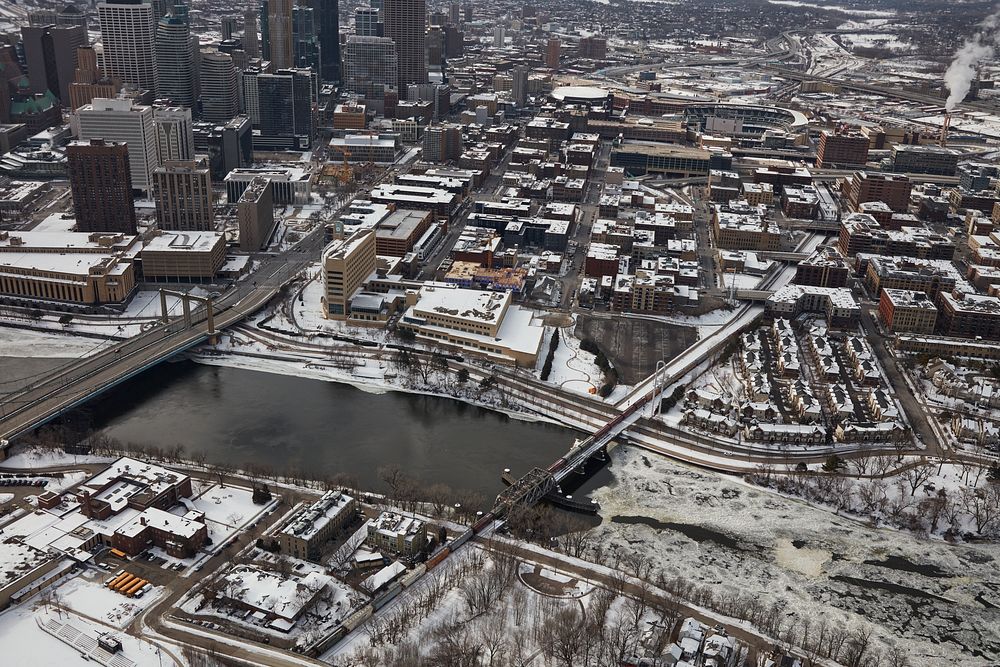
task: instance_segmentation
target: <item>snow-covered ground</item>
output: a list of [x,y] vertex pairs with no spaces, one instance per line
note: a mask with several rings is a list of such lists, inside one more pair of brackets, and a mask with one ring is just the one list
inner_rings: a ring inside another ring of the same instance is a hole
[[[575,328],[575,317],[573,325],[559,329],[559,343],[554,355],[551,371],[547,381],[562,388],[585,393],[595,393],[604,382],[603,373],[594,361],[595,354],[580,349],[580,340],[573,335]],[[552,329],[547,327],[535,372],[540,373],[551,345]]]
[[994,665],[1000,653],[1000,626],[995,622],[998,591],[996,568],[1000,547],[994,543],[952,544],[899,531],[872,528],[860,522],[715,474],[690,468],[622,446],[612,453],[614,483],[594,493],[602,508],[603,523],[590,532],[605,554],[642,555],[666,578],[681,577],[722,596],[749,595],[803,617],[872,624],[879,643],[904,647],[913,667],[950,664]]
[[0,462],[0,468],[37,468],[79,465],[91,463],[110,463],[116,459],[112,457],[68,454],[61,450],[45,449],[28,449],[19,452]]
[[[3,648],[1,661],[4,666],[63,667],[97,663],[85,662],[79,651],[41,629],[37,620],[50,618],[62,623],[66,623],[94,638],[113,629],[76,615],[50,607],[48,609],[36,598],[31,601],[0,613],[0,638]],[[122,655],[140,667],[183,667],[187,664],[173,651],[161,650],[148,642],[121,632],[113,632],[123,645]]]
[[70,335],[63,333],[49,333],[0,325],[0,355],[5,357],[28,358],[81,358],[95,353],[113,343],[109,341]]
[[[8,311],[0,315],[0,324],[5,324],[11,327],[29,327],[57,332],[64,335],[58,338],[67,341],[73,341],[80,346],[107,344],[81,338],[74,338],[64,334],[82,334],[90,336],[122,338],[134,336],[154,325],[161,313],[161,303],[158,291],[138,291],[121,314],[109,315],[74,315],[72,320],[65,324],[61,323],[59,315],[45,315],[39,318]],[[179,316],[182,312],[182,300],[178,297],[167,295],[167,308],[170,316]],[[4,348],[5,356],[82,356],[79,354],[35,354],[15,355]],[[208,292],[201,287],[196,286],[188,292],[194,295],[205,296]],[[18,330],[15,340],[20,339],[22,331]]]
[[126,628],[140,612],[154,603],[163,588],[155,587],[141,598],[129,598],[106,587],[106,582],[113,578],[113,573],[106,573],[102,571],[87,570],[57,587],[52,595],[52,600],[80,615],[120,629]]

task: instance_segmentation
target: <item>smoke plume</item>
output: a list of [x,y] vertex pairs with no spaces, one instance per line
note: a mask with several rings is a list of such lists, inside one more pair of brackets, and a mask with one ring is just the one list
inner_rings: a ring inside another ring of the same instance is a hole
[[995,13],[980,23],[979,30],[972,38],[968,39],[956,53],[944,76],[944,81],[949,91],[945,107],[950,112],[964,100],[976,75],[977,66],[983,61],[994,56],[1000,41],[1000,33],[996,30],[1000,24],[1000,8]]

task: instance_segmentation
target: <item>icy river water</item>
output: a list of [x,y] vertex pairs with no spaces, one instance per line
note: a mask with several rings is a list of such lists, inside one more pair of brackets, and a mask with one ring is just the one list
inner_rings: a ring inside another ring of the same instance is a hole
[[[378,468],[392,464],[426,484],[441,483],[494,496],[501,488],[500,473],[509,466],[517,475],[539,465],[544,468],[564,454],[574,442],[574,432],[548,423],[527,422],[449,399],[392,392],[374,395],[344,384],[181,361],[158,366],[87,405],[76,417],[120,440],[167,448],[181,443],[187,456],[202,452],[209,461],[241,466],[250,464],[323,478],[343,472],[355,476],[364,488],[382,488]],[[35,372],[53,359],[6,360],[4,371],[22,368]]]

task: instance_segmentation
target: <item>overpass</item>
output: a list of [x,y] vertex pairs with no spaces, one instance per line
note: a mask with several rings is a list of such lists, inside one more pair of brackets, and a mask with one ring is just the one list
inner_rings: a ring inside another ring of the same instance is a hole
[[184,317],[161,322],[136,336],[59,369],[0,399],[0,458],[4,458],[10,442],[161,362],[204,342],[221,330],[238,322],[261,308],[281,290],[284,285],[315,259],[315,247],[323,242],[321,228],[306,237],[294,249],[264,259],[260,267],[253,275],[254,280],[245,280],[236,288],[193,312],[188,309],[186,300]]
[[765,251],[759,254],[764,259],[782,262],[799,262],[808,258],[812,253],[798,252]]

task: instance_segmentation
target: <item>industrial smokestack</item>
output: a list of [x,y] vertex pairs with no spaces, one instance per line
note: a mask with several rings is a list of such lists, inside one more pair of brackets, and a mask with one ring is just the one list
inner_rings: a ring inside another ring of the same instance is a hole
[[951,118],[951,113],[946,113],[944,117],[943,125],[942,126],[939,141],[939,145],[944,148],[947,144],[947,138],[950,126]]

